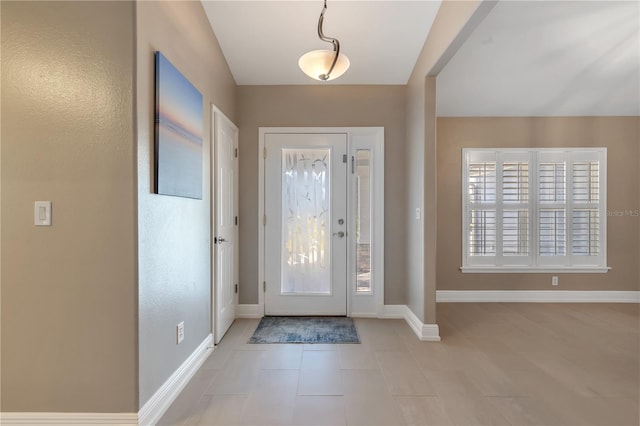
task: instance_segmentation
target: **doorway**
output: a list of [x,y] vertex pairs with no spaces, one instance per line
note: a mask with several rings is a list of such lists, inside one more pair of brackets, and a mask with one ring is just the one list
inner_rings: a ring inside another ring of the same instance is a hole
[[212,199],[214,203],[212,228],[214,245],[213,255],[214,275],[214,286],[212,306],[214,311],[213,324],[214,342],[218,344],[235,319],[238,288],[238,215],[238,128],[219,110],[212,108],[212,129],[214,146],[212,150],[213,158],[212,188],[214,195]]
[[261,279],[260,304],[265,315],[319,315],[380,316],[383,310],[384,274],[384,134],[383,128],[260,128],[260,201],[259,264]]
[[266,272],[265,311],[266,315],[346,315],[347,246],[346,242],[347,186],[347,134],[283,134],[273,133],[265,135],[265,214],[268,219],[265,226],[266,246],[272,248],[265,252]]

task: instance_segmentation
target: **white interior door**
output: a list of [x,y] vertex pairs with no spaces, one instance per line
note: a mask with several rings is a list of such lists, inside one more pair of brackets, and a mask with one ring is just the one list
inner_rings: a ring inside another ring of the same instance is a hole
[[214,323],[215,344],[219,342],[235,319],[235,313],[238,269],[237,240],[237,144],[238,128],[220,113],[214,111],[215,177],[214,176],[215,199],[214,243],[215,249],[215,291],[214,296],[215,316]]
[[270,315],[346,315],[347,309],[347,165],[346,160],[347,134],[265,134],[265,224],[265,314]]

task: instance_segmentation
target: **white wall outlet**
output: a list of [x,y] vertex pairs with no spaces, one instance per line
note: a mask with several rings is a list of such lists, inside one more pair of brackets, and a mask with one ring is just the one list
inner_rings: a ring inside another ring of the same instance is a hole
[[51,226],[51,201],[35,201],[34,208],[34,226]]
[[552,276],[552,286],[558,286],[558,277],[556,276]]
[[180,344],[184,339],[184,321],[181,321],[176,327],[176,332],[177,344]]

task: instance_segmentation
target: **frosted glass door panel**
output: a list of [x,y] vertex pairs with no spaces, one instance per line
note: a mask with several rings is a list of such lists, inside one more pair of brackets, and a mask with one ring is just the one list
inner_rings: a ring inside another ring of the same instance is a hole
[[358,149],[356,152],[356,182],[357,186],[356,197],[356,293],[370,293],[372,289],[371,284],[371,220],[372,216],[371,207],[371,172],[370,168],[371,158],[371,150],[367,149]]
[[265,275],[264,285],[265,314],[270,315],[346,315],[347,265],[347,171],[346,154],[347,138],[345,134],[318,134],[270,133],[265,135],[265,177],[264,181],[265,241]]
[[282,242],[283,240],[281,294],[331,294],[331,225],[330,221],[331,201],[331,149],[282,149]]

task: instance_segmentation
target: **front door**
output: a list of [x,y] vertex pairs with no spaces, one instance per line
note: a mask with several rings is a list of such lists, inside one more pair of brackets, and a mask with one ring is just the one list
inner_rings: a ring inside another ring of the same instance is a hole
[[266,157],[265,162],[265,309],[266,315],[346,315],[347,305],[347,150],[347,134],[265,134]]

